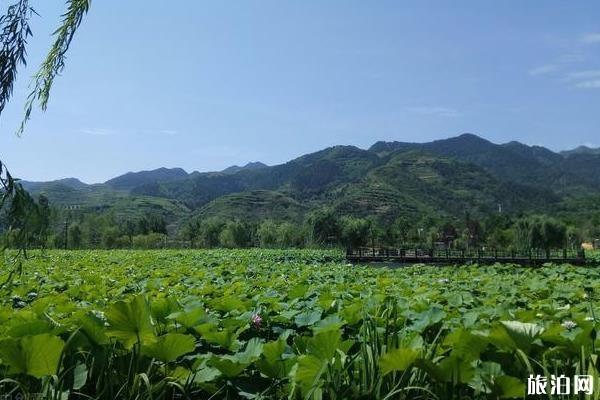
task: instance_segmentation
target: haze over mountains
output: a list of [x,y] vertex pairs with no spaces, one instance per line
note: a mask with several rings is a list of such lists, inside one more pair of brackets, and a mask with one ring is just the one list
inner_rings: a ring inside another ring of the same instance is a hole
[[495,213],[499,208],[508,213],[577,213],[598,207],[600,196],[600,150],[581,146],[571,151],[557,153],[540,146],[530,146],[515,142],[495,144],[472,134],[464,134],[457,137],[425,143],[377,142],[367,150],[351,146],[336,146],[302,156],[281,165],[270,166],[257,162],[231,167],[219,172],[189,173],[179,168],[161,168],[151,171],[131,172],[114,178],[102,184],[88,185],[72,178],[49,182],[21,182],[32,193],[45,193],[54,206],[83,208],[120,213],[159,212],[172,221],[197,216],[201,217],[218,216],[226,218],[298,220],[314,209],[328,207],[343,215],[370,216],[388,221],[400,216],[412,218],[431,212],[458,217],[468,211],[473,214]]

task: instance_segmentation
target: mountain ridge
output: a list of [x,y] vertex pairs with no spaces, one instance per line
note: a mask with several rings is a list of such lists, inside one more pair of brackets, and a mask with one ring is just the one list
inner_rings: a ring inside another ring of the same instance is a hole
[[[551,154],[556,157],[565,157],[584,154],[591,155],[600,155],[600,148],[593,148],[582,144],[574,149],[555,152],[543,146],[525,144],[518,141],[512,141],[500,144],[496,144],[473,133],[464,133],[457,136],[425,142],[378,141],[366,149],[351,145],[337,145],[328,147],[324,149],[296,157],[292,160],[319,154],[320,152],[335,148],[354,148],[360,150],[372,151],[381,155],[392,151],[422,149],[438,145],[445,146],[453,142],[460,144],[470,143],[489,144],[513,149],[524,148],[546,154]],[[59,183],[74,187],[80,187],[107,184],[111,186],[119,186],[120,180],[134,176],[141,176],[149,174],[155,175],[151,181],[168,179],[173,177],[180,178],[197,175],[227,173],[236,173],[243,170],[260,169],[270,166],[259,161],[253,161],[241,166],[233,165],[219,171],[210,171],[204,172],[194,171],[188,173],[185,169],[177,167],[170,168],[162,167],[147,170],[131,171],[114,177],[100,183],[86,183],[75,177],[69,177],[46,181],[31,181],[26,179],[20,180],[24,187],[35,187],[51,183]],[[164,175],[164,178],[156,177],[156,175]]]
[[500,208],[510,213],[542,212],[565,209],[564,203],[577,196],[592,198],[600,193],[600,155],[584,153],[564,155],[540,146],[531,146],[514,141],[498,145],[474,134],[464,134],[451,138],[421,143],[378,141],[367,149],[346,145],[333,146],[297,157],[283,164],[268,166],[258,161],[241,166],[233,166],[217,172],[187,172],[180,168],[161,168],[149,171],[129,172],[97,185],[87,185],[72,179],[37,184],[29,187],[40,193],[46,190],[52,203],[67,204],[79,201],[92,206],[100,198],[106,209],[110,209],[113,199],[146,199],[159,209],[168,203],[202,217],[218,216],[251,220],[265,218],[272,211],[273,218],[296,220],[302,215],[323,207],[331,208],[339,214],[372,217],[389,221],[402,216],[414,218],[419,214],[435,212],[457,217],[466,210],[484,215]]
[[568,150],[562,151],[559,153],[565,156],[570,156],[576,154],[591,154],[596,155],[600,154],[600,146],[599,148],[595,148],[584,145],[582,145],[570,150]]

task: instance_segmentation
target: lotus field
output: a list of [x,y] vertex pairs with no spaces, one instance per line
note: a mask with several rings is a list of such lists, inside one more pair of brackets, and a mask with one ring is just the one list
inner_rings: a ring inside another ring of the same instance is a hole
[[[0,396],[36,395],[45,399],[490,399],[525,397],[529,375],[592,375],[598,385],[597,317],[599,313],[600,269],[555,264],[534,268],[504,265],[486,266],[410,266],[396,269],[346,265],[341,252],[308,250],[229,250],[161,251],[79,251],[35,253],[22,264],[22,271],[4,291],[0,304]],[[579,398],[598,398],[598,387],[593,395]]]

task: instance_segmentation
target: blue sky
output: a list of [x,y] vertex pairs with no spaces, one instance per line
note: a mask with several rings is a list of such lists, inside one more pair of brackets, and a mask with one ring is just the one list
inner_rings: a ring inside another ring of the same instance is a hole
[[498,143],[515,140],[559,150],[586,144],[600,147],[600,3],[596,1],[371,1],[207,1],[109,0],[95,1],[70,50],[66,69],[55,85],[47,113],[36,111],[23,138],[15,137],[30,76],[50,44],[49,34],[57,24],[63,5],[59,0],[35,1],[40,17],[35,19],[28,69],[20,74],[14,99],[0,119],[0,156],[16,175],[33,181],[75,176],[87,182],[99,182],[128,171],[157,168],[163,166],[207,171],[258,160],[273,165],[334,144],[350,144],[365,148],[378,140],[425,141],[471,132]]

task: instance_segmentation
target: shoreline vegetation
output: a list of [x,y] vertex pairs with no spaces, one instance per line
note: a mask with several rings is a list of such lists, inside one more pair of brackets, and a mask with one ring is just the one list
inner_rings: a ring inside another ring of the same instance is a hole
[[388,224],[375,219],[336,215],[331,210],[322,210],[311,214],[304,220],[297,223],[268,219],[258,222],[217,218],[197,219],[186,223],[178,228],[176,232],[170,232],[166,220],[159,215],[147,214],[140,217],[120,218],[112,214],[101,215],[90,213],[60,223],[50,208],[46,207],[34,232],[28,233],[25,240],[18,227],[0,234],[0,242],[7,248],[21,247],[26,242],[28,248],[67,249],[131,249],[204,248],[348,248],[371,247],[440,249],[457,250],[497,249],[505,251],[523,251],[529,249],[567,249],[575,251],[581,249],[592,250],[600,245],[595,226],[584,232],[555,218],[540,215],[513,217],[509,215],[492,214],[480,219],[466,215],[464,220],[453,219],[449,220],[440,219],[410,220],[401,217]]

